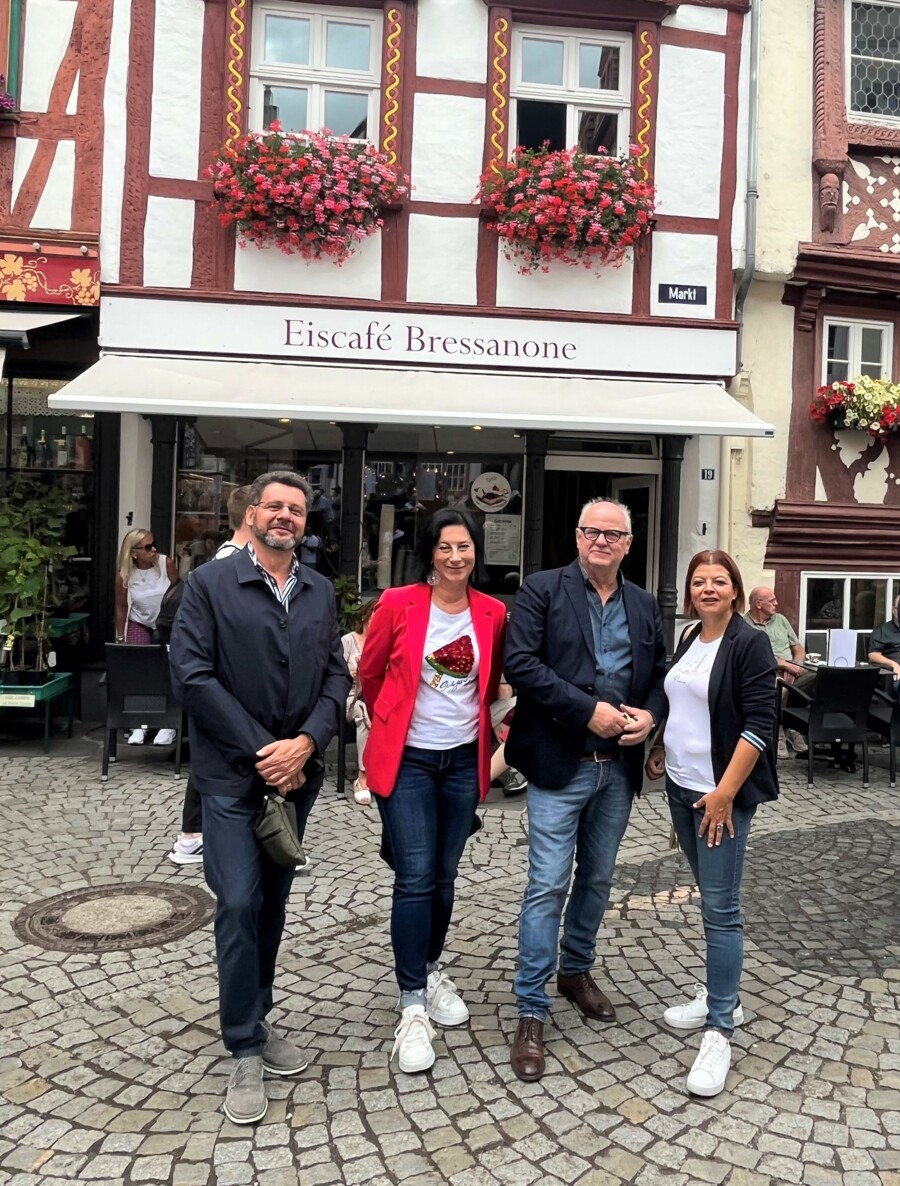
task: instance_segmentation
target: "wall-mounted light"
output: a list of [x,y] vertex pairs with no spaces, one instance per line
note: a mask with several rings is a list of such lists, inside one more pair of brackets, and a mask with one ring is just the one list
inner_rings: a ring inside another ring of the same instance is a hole
[[278,423],[283,424],[289,424],[292,422],[290,418],[284,417],[278,419]]
[[454,455],[455,451],[453,450],[448,450],[447,453],[447,455]]
[[473,425],[472,428],[473,431],[482,431],[482,426],[480,425]]
[[512,433],[513,440],[514,439],[519,439],[524,435],[520,432],[516,431]]

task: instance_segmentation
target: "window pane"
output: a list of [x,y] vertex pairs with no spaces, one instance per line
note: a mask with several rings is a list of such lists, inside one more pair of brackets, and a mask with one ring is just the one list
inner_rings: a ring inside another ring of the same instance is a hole
[[603,112],[579,112],[578,146],[583,150],[590,153],[606,152],[614,156],[618,154],[618,114]]
[[830,325],[828,329],[827,342],[827,356],[829,360],[838,360],[849,361],[849,325]]
[[552,151],[566,148],[566,131],[567,109],[566,104],[541,101],[519,100],[517,105],[518,117],[518,127],[517,144],[523,147],[537,149],[546,141]]
[[265,20],[265,39],[264,60],[270,62],[297,64],[309,64],[310,21],[291,17],[267,16]]
[[900,64],[854,58],[852,62],[850,87],[851,101],[851,109],[860,113],[894,116],[900,115]]
[[590,45],[581,43],[579,47],[579,88],[618,91],[620,74],[620,51],[618,47]]
[[293,132],[307,130],[308,93],[306,89],[282,86],[266,85],[264,89],[263,127],[269,127],[274,120],[279,119],[284,131]]
[[826,370],[826,384],[831,384],[835,382],[848,380],[849,376],[849,365],[845,362],[835,362],[829,361]]
[[555,85],[563,85],[563,69],[564,47],[562,42],[542,40],[531,38],[524,38],[522,42],[522,82]]
[[824,630],[843,627],[844,601],[844,583],[843,579],[825,578],[812,578],[807,583],[807,611],[806,630]]
[[849,628],[860,630],[871,631],[879,624],[885,621],[888,616],[887,609],[886,580],[854,579],[850,583],[850,613]]
[[851,52],[855,55],[884,59],[900,60],[900,8],[875,2],[870,3],[853,3],[852,8],[851,33]]
[[354,138],[367,138],[368,95],[326,90],[324,102],[324,126],[332,133],[338,135],[348,135]]
[[864,363],[877,364],[880,368],[882,361],[883,330],[874,328],[863,328],[861,335],[861,358]]
[[362,71],[368,71],[370,66],[370,26],[328,21],[327,25],[326,38],[326,66],[333,68]]
[[875,379],[882,378],[882,368],[880,363],[862,363],[860,369],[861,374]]

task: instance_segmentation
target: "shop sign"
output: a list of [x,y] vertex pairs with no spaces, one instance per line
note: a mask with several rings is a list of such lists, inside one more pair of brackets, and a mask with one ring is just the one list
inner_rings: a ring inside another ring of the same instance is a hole
[[36,245],[0,240],[0,299],[9,302],[52,304],[88,307],[98,305],[100,292],[98,259],[95,252],[82,253],[67,247],[48,246],[36,251]]
[[704,306],[708,303],[707,286],[689,286],[674,284],[660,284],[658,291],[658,302],[666,303]]
[[500,511],[507,506],[512,495],[511,487],[507,478],[500,473],[488,471],[478,476],[472,483],[470,494],[471,500],[476,507],[484,512],[491,513]]

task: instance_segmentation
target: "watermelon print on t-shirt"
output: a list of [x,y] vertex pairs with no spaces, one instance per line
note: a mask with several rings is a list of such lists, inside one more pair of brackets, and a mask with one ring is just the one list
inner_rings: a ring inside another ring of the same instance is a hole
[[464,634],[450,643],[443,646],[426,656],[425,662],[436,672],[427,685],[432,689],[450,695],[456,694],[464,689],[472,682],[475,663],[475,653],[472,640],[469,634]]

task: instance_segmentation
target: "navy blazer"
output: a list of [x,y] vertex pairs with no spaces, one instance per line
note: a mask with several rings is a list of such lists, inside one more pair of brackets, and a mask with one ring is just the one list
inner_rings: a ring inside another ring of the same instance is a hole
[[256,568],[248,551],[244,548],[231,557],[203,565],[188,580],[173,628],[169,656],[173,688],[191,723],[192,775],[200,793],[244,797],[260,787],[255,769],[257,751],[270,742],[308,733],[316,742],[316,751],[306,764],[307,789],[318,790],[324,774],[323,754],[337,727],[351,684],[341,650],[333,588],[327,579],[301,564],[287,611],[282,607]]
[[[574,778],[588,741],[587,725],[597,704],[594,688],[596,669],[593,632],[582,570],[577,560],[565,568],[541,572],[528,577],[520,588],[507,630],[504,664],[505,678],[513,685],[518,699],[505,751],[511,764],[539,786],[559,790]],[[632,679],[627,704],[648,710],[657,722],[664,717],[666,705],[663,685],[666,669],[661,612],[654,596],[625,580],[622,589],[632,648]],[[639,794],[643,779],[644,746],[620,747],[632,789]]]

